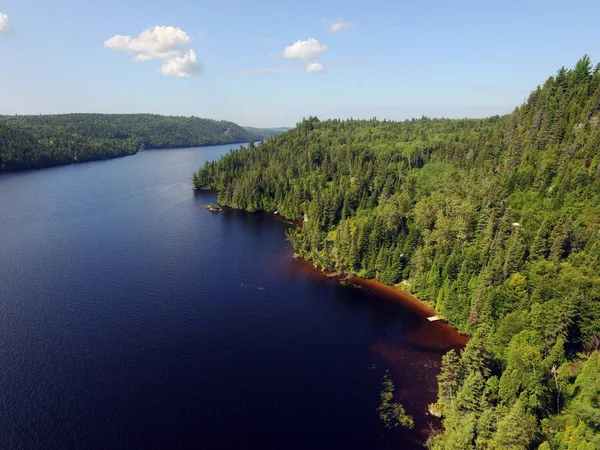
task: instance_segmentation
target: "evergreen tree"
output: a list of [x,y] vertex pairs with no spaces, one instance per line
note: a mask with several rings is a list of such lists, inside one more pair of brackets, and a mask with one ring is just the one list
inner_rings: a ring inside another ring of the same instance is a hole
[[527,450],[534,438],[537,430],[537,425],[535,417],[527,413],[520,401],[517,400],[503,419],[498,422],[497,430],[490,444],[490,449],[502,449]]
[[442,361],[440,374],[438,376],[438,391],[440,400],[444,402],[449,402],[453,400],[456,394],[456,391],[458,387],[459,375],[459,359],[457,354],[452,348],[442,357]]
[[586,54],[576,63],[574,71],[574,81],[577,83],[585,83],[589,82],[592,74],[593,67],[590,56]]
[[481,412],[484,405],[483,402],[483,396],[486,384],[482,375],[478,370],[469,374],[457,394],[456,405],[458,409],[473,412]]

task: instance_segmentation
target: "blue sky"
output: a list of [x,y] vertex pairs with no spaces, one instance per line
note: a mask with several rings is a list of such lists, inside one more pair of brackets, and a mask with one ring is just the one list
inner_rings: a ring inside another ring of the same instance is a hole
[[[600,57],[600,41],[597,36],[600,1],[582,0],[575,4],[553,1],[440,1],[418,2],[388,1],[293,1],[103,0],[0,0],[0,13],[7,15],[11,31],[0,34],[0,114],[26,114],[80,112],[146,112],[226,119],[253,126],[289,126],[306,116],[404,119],[423,115],[453,117],[479,117],[508,112],[524,101],[530,91],[563,65],[571,66],[586,52],[597,62]],[[184,37],[170,53],[155,52],[141,41],[106,41],[118,34],[136,39],[144,30],[157,26],[178,28]],[[330,28],[335,22],[348,25],[334,33]],[[190,63],[190,49],[197,60]],[[306,72],[310,64],[316,72]],[[147,61],[134,61],[135,55]]]

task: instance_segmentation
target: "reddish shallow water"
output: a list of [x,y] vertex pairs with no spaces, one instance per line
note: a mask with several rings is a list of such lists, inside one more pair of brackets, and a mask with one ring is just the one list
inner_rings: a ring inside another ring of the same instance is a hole
[[[374,307],[386,305],[396,308],[410,318],[410,327],[404,327],[396,333],[385,334],[370,344],[370,351],[376,356],[380,367],[390,370],[396,386],[395,398],[402,403],[409,414],[414,418],[415,428],[410,431],[399,429],[390,432],[391,437],[387,442],[386,448],[395,449],[419,448],[427,438],[432,428],[440,428],[440,420],[427,414],[427,406],[437,400],[437,378],[440,368],[442,355],[450,349],[461,350],[469,339],[442,321],[430,322],[427,318],[436,314],[429,306],[415,297],[396,288],[371,279],[353,277],[345,281],[352,285],[359,286],[368,301],[372,301]],[[296,261],[299,270],[318,278],[327,278],[333,281],[339,281],[339,277],[327,274],[315,268],[313,264],[307,261]]]

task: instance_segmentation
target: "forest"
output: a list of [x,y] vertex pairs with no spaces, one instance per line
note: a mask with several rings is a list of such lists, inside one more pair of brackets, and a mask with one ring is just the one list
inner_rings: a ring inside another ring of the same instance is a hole
[[[287,127],[265,128],[260,128],[245,126],[244,129],[255,135],[260,139],[257,140],[265,140],[271,137],[277,136],[277,135],[283,133],[281,132],[287,131],[291,129],[291,127]],[[254,139],[255,141],[258,139]]]
[[600,448],[600,64],[594,66],[587,54],[571,69],[562,67],[510,114],[482,119],[449,120],[425,118],[404,121],[304,119],[295,128],[260,144],[234,150],[216,162],[208,162],[192,176],[193,185],[217,190],[219,204],[251,211],[277,212],[305,223],[288,234],[297,252],[321,268],[373,278],[408,291],[427,302],[454,327],[471,338],[462,352],[449,351],[443,358],[439,380],[438,401],[429,408],[442,416],[443,429],[433,430],[427,444],[430,449],[497,449],[588,450]]
[[145,114],[65,114],[61,115],[16,116],[0,116],[0,171],[30,169],[131,155],[142,149],[169,148],[241,143],[252,141],[259,141],[277,134],[278,130],[246,129],[232,122],[210,120],[193,117],[176,117]]

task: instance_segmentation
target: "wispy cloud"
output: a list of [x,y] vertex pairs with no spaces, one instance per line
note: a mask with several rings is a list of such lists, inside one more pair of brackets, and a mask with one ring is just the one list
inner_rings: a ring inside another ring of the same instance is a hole
[[293,66],[279,66],[273,67],[259,68],[237,71],[232,74],[235,75],[242,76],[246,75],[250,75],[267,74],[276,73],[293,72],[302,71],[304,68],[304,66],[297,65]]
[[[311,73],[324,73],[325,69],[323,65],[315,60],[326,51],[328,45],[320,43],[316,38],[310,38],[305,40],[299,40],[285,47],[283,51],[279,56],[290,60],[302,62],[304,64],[287,65],[250,69],[233,72],[232,75],[255,75],[305,71]],[[269,53],[269,56],[278,56],[274,54]]]
[[[270,74],[292,72],[299,72],[303,71],[317,73],[325,73],[324,66],[317,62],[306,65],[280,66],[260,68],[245,70],[241,70],[230,74],[236,76]],[[341,70],[355,66],[363,63],[363,59],[354,57],[355,58],[341,58],[330,60],[328,60],[328,70]]]
[[0,36],[3,35],[8,35],[12,33],[13,29],[9,22],[8,17],[7,15],[1,12],[0,13]]
[[338,19],[340,20],[332,21],[326,21],[325,23],[327,24],[328,28],[331,33],[335,33],[343,31],[351,28],[357,26],[357,23],[350,21],[349,21],[342,19]]
[[134,54],[135,61],[147,61],[155,59],[161,59],[165,61],[159,70],[163,75],[183,78],[202,73],[204,67],[197,60],[194,50],[189,48],[190,38],[187,33],[180,28],[169,26],[156,26],[143,31],[135,38],[124,35],[115,35],[104,42],[105,46],[114,50]]
[[262,44],[264,45],[268,45],[277,43],[278,40],[275,38],[266,38],[262,40]]

